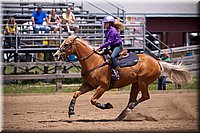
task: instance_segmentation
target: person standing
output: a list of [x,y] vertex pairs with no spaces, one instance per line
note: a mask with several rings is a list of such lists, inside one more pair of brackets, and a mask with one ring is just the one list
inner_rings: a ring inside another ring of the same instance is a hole
[[[167,79],[166,75],[163,75],[159,77],[158,80],[158,90],[166,90],[166,77]],[[164,54],[163,52],[163,55],[161,59],[161,61],[170,62],[171,60],[169,54],[165,52]]]
[[50,29],[51,28],[46,25],[43,25],[44,19],[45,19],[47,25],[48,23],[48,19],[46,14],[42,9],[42,5],[38,5],[37,8],[37,10],[33,12],[31,19],[33,24],[33,28],[35,33],[39,33],[39,31],[44,31],[45,33],[49,33]]

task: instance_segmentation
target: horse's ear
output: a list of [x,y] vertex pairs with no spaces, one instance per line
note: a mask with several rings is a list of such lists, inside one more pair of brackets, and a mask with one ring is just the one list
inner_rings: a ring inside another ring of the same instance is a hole
[[61,45],[65,44],[66,40],[66,38],[61,44]]

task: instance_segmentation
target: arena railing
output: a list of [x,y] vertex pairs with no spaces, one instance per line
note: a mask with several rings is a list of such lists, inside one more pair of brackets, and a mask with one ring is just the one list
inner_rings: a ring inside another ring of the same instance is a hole
[[[32,40],[49,40],[53,40],[53,38],[47,38],[50,37],[58,37],[60,38],[55,38],[56,42],[58,39],[60,44],[61,42],[61,36],[64,37],[68,37],[69,35],[70,34],[64,32],[67,32],[62,29],[62,27],[68,25],[61,24],[63,25],[59,25],[62,30],[57,33],[58,34],[50,33],[41,33],[43,34],[38,33],[38,34],[33,32],[33,28],[31,24],[25,24],[27,25],[21,24],[17,24],[17,34],[13,37],[20,38],[20,40],[27,40],[31,41],[30,38],[32,38]],[[102,32],[102,25],[100,24],[78,24],[80,28],[79,29],[80,31],[81,32],[76,35],[82,36],[86,38],[88,37],[86,36],[93,37],[101,37]],[[3,28],[4,26],[5,28],[5,24],[1,24]],[[4,35],[4,37],[8,37],[10,36]],[[46,25],[49,26],[51,25]],[[16,42],[17,44],[17,41]]]
[[154,40],[159,42],[159,45],[160,46],[157,46],[152,42],[148,39],[146,37],[146,40],[158,50],[158,57],[160,55],[162,51],[160,47],[162,47],[160,45],[164,45],[169,51],[170,57],[172,57],[173,51],[171,48],[159,39],[153,36],[152,32],[151,34],[146,28],[146,33],[152,37],[154,38]]
[[[8,35],[4,35],[3,38],[8,37],[13,37],[15,38],[12,47],[3,47],[2,50],[4,56],[2,56],[3,60],[3,61],[10,62],[14,62],[16,63],[26,61],[31,62],[40,61],[38,62],[43,62],[52,61],[48,59],[51,59],[53,54],[58,48],[62,41],[69,36],[69,34],[64,32],[59,31],[59,33],[58,34],[50,33],[44,33],[40,34],[36,33],[33,33],[32,25],[25,25],[19,24],[16,26],[20,28],[17,29],[17,34],[12,36]],[[102,25],[100,24],[80,24],[81,28],[83,29],[85,25],[86,30],[85,34],[81,33],[77,35],[87,40],[94,46],[97,43],[103,42],[102,41],[102,35],[100,31],[98,34],[93,34],[96,32],[90,33],[88,33],[92,30],[87,28],[89,26],[95,26],[101,29]],[[23,33],[24,30],[23,27],[26,26],[28,32],[27,33]],[[14,71],[14,73],[17,73],[17,66]],[[43,72],[48,73],[45,65],[45,71]],[[42,54],[44,54],[44,56],[38,56],[40,57],[37,56]],[[3,24],[0,26],[5,27],[5,23],[3,26]],[[20,41],[17,40],[21,39],[20,40]],[[97,42],[96,43],[92,43],[95,42]],[[62,26],[64,25],[59,25]],[[53,45],[52,43],[53,40]]]
[[[50,48],[54,47],[58,47],[61,43],[63,39],[69,36],[69,34],[64,32],[60,30],[58,34],[50,33],[43,33],[41,34],[33,33],[33,30],[32,25],[28,24],[27,25],[19,24],[17,25],[18,29],[17,32],[18,32],[15,37],[15,46],[16,52],[19,51],[23,51],[23,48],[27,48],[25,47],[31,48],[32,45],[34,47],[33,48],[37,46],[41,48],[41,50],[47,50]],[[124,46],[128,48],[129,49],[140,49],[138,48],[144,49],[145,41],[144,36],[145,38],[145,29],[144,25],[140,24],[125,24],[125,34],[121,35],[121,37],[124,43]],[[80,28],[80,33],[76,34],[76,35],[81,37],[89,41],[93,46],[97,46],[104,42],[104,29],[102,24],[78,24]],[[140,27],[142,31],[135,33],[135,28],[133,27]],[[56,45],[52,45],[48,42],[43,42],[45,41],[56,41]],[[20,44],[17,43],[20,38]],[[67,25],[60,25],[60,27],[65,26]],[[8,37],[10,36],[4,35],[4,37]],[[40,43],[34,43],[38,41],[40,41]],[[48,45],[43,45],[41,44],[45,43]],[[42,47],[46,47],[47,48],[42,48]],[[21,44],[22,41],[22,46]]]

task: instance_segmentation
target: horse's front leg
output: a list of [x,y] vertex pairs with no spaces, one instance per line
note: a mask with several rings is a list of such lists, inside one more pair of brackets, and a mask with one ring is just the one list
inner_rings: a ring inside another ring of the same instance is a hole
[[74,109],[76,101],[77,98],[81,95],[91,90],[92,90],[92,88],[83,83],[81,87],[80,87],[78,91],[75,92],[71,101],[69,105],[68,115],[70,119],[70,116],[75,114]]
[[105,104],[98,103],[97,101],[104,93],[107,89],[107,87],[104,87],[100,85],[96,90],[96,91],[91,100],[91,103],[97,107],[97,108],[104,109],[108,109],[113,108],[112,104],[109,103],[109,102]]

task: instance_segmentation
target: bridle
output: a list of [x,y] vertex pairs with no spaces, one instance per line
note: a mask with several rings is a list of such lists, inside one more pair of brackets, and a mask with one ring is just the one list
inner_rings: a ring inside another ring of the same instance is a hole
[[[77,38],[78,38],[80,37],[75,37],[73,41],[71,42],[73,43],[65,44],[64,48],[61,47],[58,49],[60,52],[61,53],[60,58],[62,58],[63,61],[66,56],[66,51],[67,51],[72,48],[72,45],[74,45],[74,41],[75,42]],[[87,59],[94,54],[94,49],[93,52],[90,54],[86,56],[79,59],[77,60],[79,61],[83,61]]]

